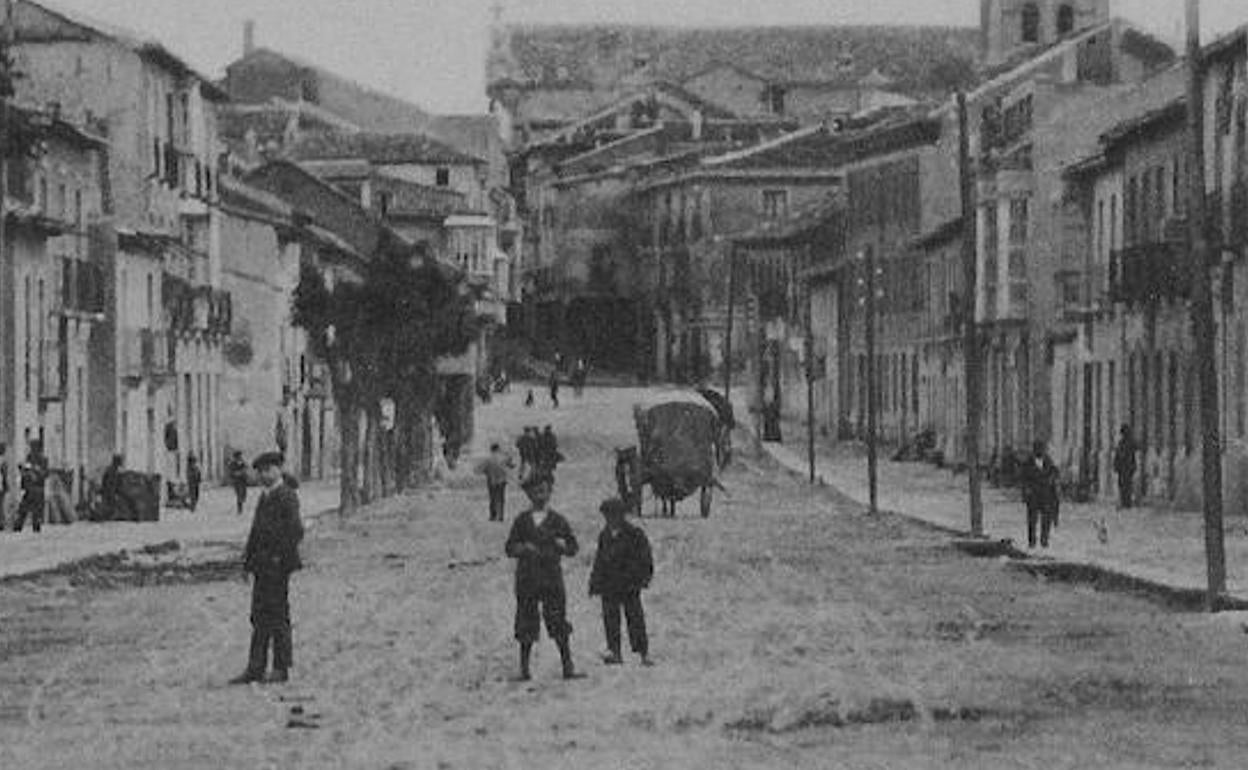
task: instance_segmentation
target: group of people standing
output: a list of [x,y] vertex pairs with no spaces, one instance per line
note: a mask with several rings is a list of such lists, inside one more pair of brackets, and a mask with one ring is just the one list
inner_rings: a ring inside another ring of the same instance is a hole
[[[567,599],[560,560],[577,555],[580,546],[567,519],[550,507],[553,481],[538,475],[523,484],[531,505],[515,519],[504,547],[507,556],[516,559],[514,590],[516,598],[514,633],[520,652],[519,681],[531,679],[531,653],[543,623],[548,635],[557,645],[564,679],[578,679],[584,675],[576,670],[570,648],[571,624],[567,619]],[[643,530],[626,520],[627,506],[616,497],[602,502],[598,510],[605,519],[590,575],[589,594],[600,598],[603,624],[608,650],[602,661],[609,665],[621,665],[621,612],[625,617],[631,649],[640,657],[641,665],[651,665],[645,617],[640,592],[649,586],[654,571],[650,544]]]
[[[503,549],[508,557],[516,559],[514,636],[520,648],[520,680],[531,679],[531,654],[543,624],[559,651],[564,679],[581,678],[573,662],[569,640],[573,628],[567,618],[567,602],[561,559],[577,555],[580,545],[567,519],[550,507],[555,467],[563,458],[551,425],[540,431],[529,425],[515,443],[520,455],[520,483],[529,500],[529,506],[515,518]],[[627,520],[628,504],[617,498],[608,498],[598,508],[604,520],[589,580],[589,596],[599,597],[608,652],[603,659],[607,665],[621,664],[621,614],[626,624],[630,646],[645,666],[651,664],[641,591],[648,587],[654,573],[650,544],[644,531]],[[485,476],[489,495],[489,521],[504,521],[506,485],[515,466],[510,456],[497,442],[476,469]]]
[[[1058,527],[1060,508],[1059,479],[1061,473],[1047,453],[1044,442],[1040,441],[1035,443],[1032,454],[1020,467],[1020,477],[1023,500],[1027,511],[1027,527],[1028,545],[1032,548],[1036,547],[1038,529],[1040,546],[1048,548],[1051,531]],[[1120,429],[1119,439],[1114,448],[1112,462],[1118,485],[1120,508],[1127,509],[1133,507],[1135,478],[1139,448],[1133,436],[1129,425],[1123,424]]]

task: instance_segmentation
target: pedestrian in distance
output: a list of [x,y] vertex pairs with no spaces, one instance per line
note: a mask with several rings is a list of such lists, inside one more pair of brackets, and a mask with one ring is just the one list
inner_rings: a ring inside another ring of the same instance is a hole
[[7,444],[4,442],[0,442],[0,530],[3,529],[7,511],[5,504],[10,489],[8,463],[7,460]]
[[[253,577],[250,619],[252,626],[248,663],[243,673],[231,680],[231,685],[265,681],[279,683],[287,681],[293,661],[293,650],[289,598],[289,583],[291,574],[302,567],[298,549],[304,533],[298,496],[295,490],[285,482],[282,467],[284,459],[280,452],[265,452],[253,463],[264,488],[260,495],[244,552],[243,567]],[[272,650],[272,674],[265,679],[270,646]]]
[[1049,547],[1050,532],[1057,517],[1059,504],[1058,485],[1059,472],[1046,450],[1045,442],[1038,441],[1034,443],[1032,455],[1022,464],[1021,473],[1022,494],[1027,513],[1027,532],[1029,549],[1036,547],[1036,529],[1039,524],[1041,548]]
[[584,358],[578,358],[573,370],[572,381],[575,394],[578,399],[582,397],[587,378],[588,368]]
[[1134,476],[1137,469],[1137,457],[1138,447],[1132,435],[1129,424],[1123,424],[1120,429],[1120,437],[1114,451],[1113,462],[1113,467],[1117,476],[1119,495],[1119,504],[1121,508],[1128,509],[1133,506],[1133,490]]
[[551,425],[546,425],[542,433],[537,433],[535,427],[535,468],[539,473],[553,482],[555,468],[565,458],[560,452],[557,438],[554,433]]
[[553,408],[559,408],[559,399],[560,377],[557,369],[551,372],[548,383],[550,400]]
[[525,407],[533,407],[535,404],[535,398],[533,388],[528,388],[526,396],[524,402]]
[[561,565],[561,558],[576,556],[579,547],[573,531],[565,518],[549,507],[552,487],[548,480],[537,476],[524,487],[531,505],[514,521],[505,545],[505,552],[508,557],[516,559],[515,584],[516,608],[513,633],[520,647],[520,664],[519,681],[531,680],[531,649],[539,637],[542,621],[559,651],[564,679],[575,679],[584,676],[576,671],[572,658],[569,638],[573,629],[566,616],[566,594]]
[[46,505],[46,484],[49,474],[49,463],[43,452],[42,440],[34,439],[29,442],[29,450],[25,460],[19,469],[23,495],[18,508],[14,531],[21,531],[28,517],[31,521],[32,529],[35,533],[41,532],[43,518]]
[[186,473],[189,505],[192,512],[196,511],[200,494],[202,482],[202,471],[199,464],[197,456],[193,453],[189,453],[187,459],[187,466]]
[[101,496],[104,509],[102,520],[114,521],[119,519],[119,507],[121,495],[121,476],[124,466],[124,454],[114,454],[110,463],[103,472],[101,480]]
[[519,478],[522,485],[531,476],[535,467],[537,453],[538,437],[536,426],[525,426],[521,436],[517,439],[516,445],[520,460]]
[[504,451],[498,443],[493,443],[490,448],[490,454],[478,464],[477,471],[485,476],[489,498],[489,521],[503,522],[505,510],[505,495],[511,469],[514,468],[514,462],[509,454]]
[[649,586],[653,575],[653,563],[650,543],[644,531],[627,520],[628,504],[618,498],[610,498],[601,503],[599,510],[606,522],[599,536],[589,583],[589,595],[600,597],[604,630],[608,651],[602,660],[609,665],[622,664],[620,618],[621,610],[624,614],[631,650],[639,656],[642,665],[651,665],[644,609],[641,600],[641,591]]
[[236,450],[227,462],[227,474],[230,484],[234,491],[236,500],[236,513],[241,516],[246,501],[248,484],[247,465],[241,450]]

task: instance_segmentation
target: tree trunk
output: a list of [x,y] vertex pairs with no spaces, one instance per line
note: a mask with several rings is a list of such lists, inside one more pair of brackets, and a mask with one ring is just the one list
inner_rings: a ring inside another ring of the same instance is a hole
[[345,397],[336,398],[337,403],[340,443],[339,451],[340,459],[340,516],[344,517],[353,514],[361,505],[359,480],[357,471],[359,466],[359,437],[357,412]]

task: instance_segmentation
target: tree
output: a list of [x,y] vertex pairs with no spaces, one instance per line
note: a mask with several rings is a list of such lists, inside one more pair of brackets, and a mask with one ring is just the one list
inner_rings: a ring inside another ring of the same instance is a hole
[[[294,298],[293,321],[307,332],[311,351],[328,364],[339,416],[343,514],[382,494],[402,490],[425,480],[430,457],[429,420],[438,391],[437,362],[441,357],[463,354],[477,337],[480,321],[474,312],[474,298],[460,276],[386,232],[358,282],[340,282],[331,289],[318,268],[305,263]],[[394,426],[382,425],[382,403],[388,399],[395,407]],[[360,435],[360,421],[364,422],[363,442]]]

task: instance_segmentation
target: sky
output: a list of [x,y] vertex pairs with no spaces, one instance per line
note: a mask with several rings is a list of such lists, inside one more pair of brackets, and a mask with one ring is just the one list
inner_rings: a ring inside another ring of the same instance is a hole
[[[697,25],[841,24],[944,24],[971,26],[978,24],[979,0],[325,0],[47,0],[50,6],[74,10],[157,38],[207,76],[220,77],[226,64],[241,56],[244,20],[256,22],[256,43],[307,60],[379,90],[413,101],[437,113],[484,112],[484,63],[494,2],[501,2],[505,21],[576,23],[595,22]],[[1174,43],[1182,42],[1182,0],[1111,0],[1114,14],[1132,19]],[[1203,33],[1208,37],[1248,22],[1248,3],[1243,0],[1202,0]]]

